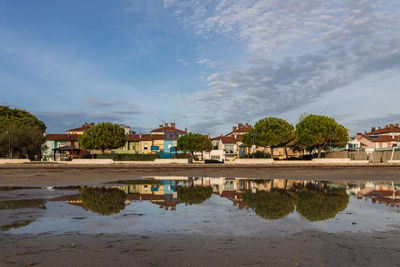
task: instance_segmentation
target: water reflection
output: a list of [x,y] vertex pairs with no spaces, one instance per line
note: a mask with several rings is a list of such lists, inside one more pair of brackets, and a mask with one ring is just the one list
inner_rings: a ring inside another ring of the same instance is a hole
[[33,208],[46,209],[46,200],[42,199],[23,199],[21,200],[16,200],[0,201],[0,210],[9,209],[16,209],[29,208]]
[[369,183],[361,182],[357,183],[345,182],[311,181],[304,181],[284,179],[271,179],[267,180],[242,178],[207,178],[185,177],[154,177],[153,179],[120,181],[118,185],[107,185],[96,188],[84,188],[79,195],[63,196],[50,201],[66,201],[70,204],[81,206],[86,210],[90,210],[101,215],[111,215],[119,213],[129,202],[148,201],[166,210],[176,210],[176,206],[182,203],[191,205],[196,204],[201,204],[215,194],[228,199],[239,209],[252,209],[259,216],[265,219],[274,220],[283,218],[295,211],[308,221],[321,221],[333,218],[347,207],[351,195],[357,195],[358,199],[362,198],[371,199],[373,203],[383,203],[393,206],[399,206],[400,198],[398,189],[400,185],[385,183]]
[[83,208],[86,210],[90,210],[103,216],[109,216],[118,213],[125,208],[126,194],[122,191],[116,188],[107,188],[101,187],[103,188],[84,188],[79,196],[79,200],[81,200]]
[[[53,229],[57,231],[80,229],[84,231],[120,231],[115,229],[131,232],[140,231],[160,232],[167,231],[178,232],[197,231],[218,233],[225,231],[232,231],[236,233],[276,232],[295,231],[309,227],[316,227],[327,231],[383,229],[398,222],[400,199],[400,184],[389,182],[367,182],[295,180],[287,179],[213,178],[182,177],[155,177],[151,179],[120,181],[92,187],[49,188],[41,189],[41,194],[48,199],[13,199],[12,192],[0,193],[6,201],[0,201],[0,226],[2,231],[18,232],[39,233],[44,229]],[[14,197],[28,198],[29,190],[22,195],[16,192]],[[53,197],[58,190],[63,190],[63,196]],[[116,220],[111,220],[106,216],[113,216]],[[46,192],[53,195],[47,197]],[[97,227],[102,230],[93,230]]]

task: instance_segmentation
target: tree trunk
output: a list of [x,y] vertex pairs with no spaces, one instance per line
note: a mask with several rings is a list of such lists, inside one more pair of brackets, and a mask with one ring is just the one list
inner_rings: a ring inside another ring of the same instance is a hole
[[286,159],[288,159],[288,153],[286,145],[284,148],[285,152]]
[[316,157],[321,158],[321,146],[318,146],[318,156]]
[[274,149],[271,145],[270,147],[271,153],[271,158],[274,159]]

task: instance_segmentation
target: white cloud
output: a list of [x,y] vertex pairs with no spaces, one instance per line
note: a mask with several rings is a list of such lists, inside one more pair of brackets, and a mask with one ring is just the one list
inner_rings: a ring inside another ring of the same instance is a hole
[[[186,101],[192,106],[194,102],[208,112],[217,112],[227,120],[246,119],[281,113],[313,102],[325,94],[373,74],[393,70],[398,76],[400,68],[400,3],[394,0],[382,1],[371,0],[357,1],[335,0],[299,0],[287,1],[273,0],[269,1],[255,0],[221,1],[191,0],[170,2],[168,7],[175,10],[175,15],[183,25],[208,38],[214,33],[243,45],[244,49],[242,53],[248,55],[248,60],[231,71],[215,73],[208,77],[208,89],[191,94]],[[206,64],[209,59],[201,59],[197,63]]]

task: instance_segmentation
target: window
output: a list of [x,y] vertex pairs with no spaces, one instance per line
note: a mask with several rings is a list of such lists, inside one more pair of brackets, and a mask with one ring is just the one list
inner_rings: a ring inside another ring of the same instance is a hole
[[225,148],[224,149],[226,153],[234,153],[234,145],[225,145]]

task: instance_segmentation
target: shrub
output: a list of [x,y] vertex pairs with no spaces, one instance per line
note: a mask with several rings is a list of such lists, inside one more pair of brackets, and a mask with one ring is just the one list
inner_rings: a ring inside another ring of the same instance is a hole
[[155,159],[159,158],[161,157],[157,154],[98,154],[96,158],[99,159],[112,159],[115,161],[152,161]]
[[212,159],[206,159],[205,162],[207,164],[212,163],[216,164],[215,163],[217,164],[219,163],[223,163],[223,162],[218,160]]

